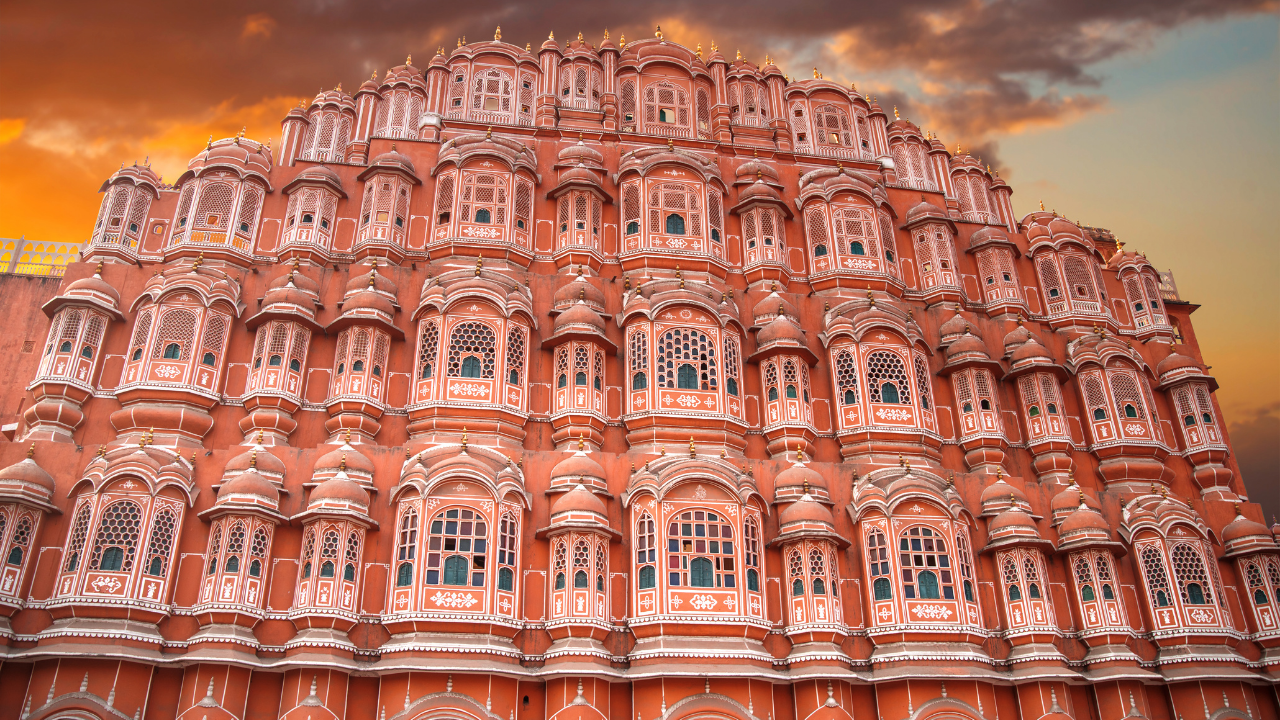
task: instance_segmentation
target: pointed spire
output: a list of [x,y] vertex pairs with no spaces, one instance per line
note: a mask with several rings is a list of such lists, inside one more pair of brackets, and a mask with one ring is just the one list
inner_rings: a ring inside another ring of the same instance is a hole
[[665,40],[662,32],[660,26],[655,26],[655,37],[660,40]]
[[502,37],[501,28],[499,24],[495,29],[494,38],[495,42],[501,41]]
[[88,673],[86,672],[83,677],[82,681],[80,685],[79,692],[83,693],[87,692],[88,682]]

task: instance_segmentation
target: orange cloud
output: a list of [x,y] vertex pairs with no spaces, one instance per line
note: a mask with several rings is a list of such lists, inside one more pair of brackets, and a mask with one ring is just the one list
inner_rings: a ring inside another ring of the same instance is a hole
[[26,122],[26,118],[0,118],[0,145],[4,145],[18,138],[23,132]]
[[241,39],[246,40],[257,37],[264,39],[269,39],[277,24],[275,20],[270,16],[264,13],[257,13],[246,17],[241,32]]

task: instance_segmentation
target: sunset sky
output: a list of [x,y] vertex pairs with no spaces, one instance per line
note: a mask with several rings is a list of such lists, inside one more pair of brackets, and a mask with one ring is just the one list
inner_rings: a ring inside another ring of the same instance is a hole
[[0,235],[58,242],[84,240],[99,206],[98,186],[121,164],[146,159],[169,180],[175,179],[209,136],[226,137],[246,126],[249,138],[279,140],[279,122],[292,104],[341,82],[349,89],[411,55],[424,68],[437,46],[491,38],[496,24],[509,42],[540,44],[551,30],[560,38],[647,37],[659,23],[668,39],[690,46],[715,42],[730,59],[736,49],[757,63],[767,54],[791,77],[809,77],[816,65],[828,79],[852,82],[954,147],[958,143],[992,165],[1012,186],[1019,215],[1043,203],[1072,219],[1107,228],[1162,269],[1173,269],[1183,298],[1203,306],[1192,318],[1208,364],[1222,385],[1218,393],[1251,495],[1269,514],[1280,511],[1280,236],[1273,213],[1280,200],[1280,23],[1275,0],[937,0],[919,3],[852,2],[544,2],[536,4],[313,0],[274,3],[46,2],[2,0],[0,15]]

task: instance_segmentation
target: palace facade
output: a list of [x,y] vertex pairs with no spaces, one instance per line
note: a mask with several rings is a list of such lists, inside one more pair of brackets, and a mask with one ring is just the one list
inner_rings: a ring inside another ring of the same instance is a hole
[[5,278],[2,349],[9,359],[0,463],[0,717],[162,720],[704,720],[1060,720],[1275,720],[1280,669],[1280,545],[1245,494],[1190,319],[1197,306],[1161,290],[1160,273],[1108,233],[1042,209],[1016,218],[1004,179],[850,87],[668,42],[661,35],[636,41],[471,42],[298,105],[273,140],[211,139],[172,185],[144,165],[124,166],[103,183],[101,209],[79,261],[60,279]]

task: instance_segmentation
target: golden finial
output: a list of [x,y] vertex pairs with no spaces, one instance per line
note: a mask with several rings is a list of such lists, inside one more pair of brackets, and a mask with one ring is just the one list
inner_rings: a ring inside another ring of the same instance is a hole
[[456,46],[457,48],[461,48],[462,44],[462,38],[458,37],[456,42]]
[[711,46],[711,50],[714,54],[714,52],[718,52],[718,47],[717,43],[713,40],[712,39]]
[[798,447],[796,454],[796,462],[803,463],[805,460],[805,458],[802,447]]
[[610,34],[608,28],[605,28],[604,33],[604,39],[610,39]]
[[856,94],[857,93],[856,84],[851,82],[851,92]]
[[481,275],[481,271],[483,258],[478,256],[475,268],[474,273],[477,277]]
[[813,69],[813,77],[814,79],[818,79],[820,77],[819,72],[816,66]]
[[255,449],[251,450],[250,457],[250,469],[256,469],[256,456],[257,452],[255,447]]
[[467,446],[467,442],[468,434],[467,429],[464,425],[463,433],[461,438],[461,442],[462,450],[465,451]]
[[1039,200],[1039,207],[1041,212],[1045,211],[1043,200]]
[[896,105],[895,105],[893,109],[893,111],[895,116],[895,120],[901,119],[900,118],[900,117],[898,109]]
[[345,452],[341,454],[339,470],[344,473],[346,469],[346,454]]
[[340,93],[341,91],[342,93],[342,85],[340,81],[335,88],[335,91]]
[[548,40],[554,40],[554,31],[550,31],[552,32],[549,32]]
[[582,32],[578,32],[577,37],[577,38],[580,43],[583,42],[583,36]]
[[695,52],[696,56],[700,59],[702,59],[702,47],[699,41],[696,47]]
[[690,439],[689,446],[690,457],[692,458],[696,457],[696,451],[694,443],[694,439],[691,435]]
[[492,126],[488,126],[486,134],[486,139],[491,139],[492,137]]
[[655,26],[655,37],[660,40],[665,39],[662,32],[660,26]]
[[1076,485],[1076,481],[1074,477],[1074,469],[1070,470],[1069,471],[1068,484],[1073,486]]
[[526,52],[531,52],[531,43],[527,42],[526,45]]
[[954,472],[949,470],[947,481],[947,487],[951,489],[954,485]]
[[904,455],[900,453],[899,456],[899,465],[903,467],[905,467],[906,463],[904,456]]
[[742,56],[739,48],[737,51],[736,49],[736,60],[742,60]]
[[97,451],[97,457],[104,457],[106,453],[106,445],[100,445]]
[[412,64],[412,59],[411,54],[406,56],[406,58],[405,65],[408,66]]
[[583,437],[580,433],[580,435],[578,443],[578,448],[579,452],[585,451],[584,450],[584,442]]
[[26,456],[29,459],[33,457],[35,450],[36,445],[34,441],[30,446],[27,451]]
[[350,444],[351,431],[349,427],[345,431],[345,435],[344,444]]
[[1016,506],[1016,500],[1015,496],[1012,492],[1009,496],[1010,501],[1011,505]]
[[621,46],[625,47],[626,43],[625,36],[625,32],[624,32],[620,35],[620,39],[619,41]]
[[780,316],[784,315],[784,306],[781,302],[778,307],[778,312],[776,313]]
[[960,145],[961,144],[957,143],[956,150],[956,155],[958,156],[962,154],[962,150]]
[[500,24],[495,28],[494,40],[495,42],[500,41],[502,37]]
[[673,151],[674,149],[673,142],[671,138],[668,138],[668,145],[669,151]]

